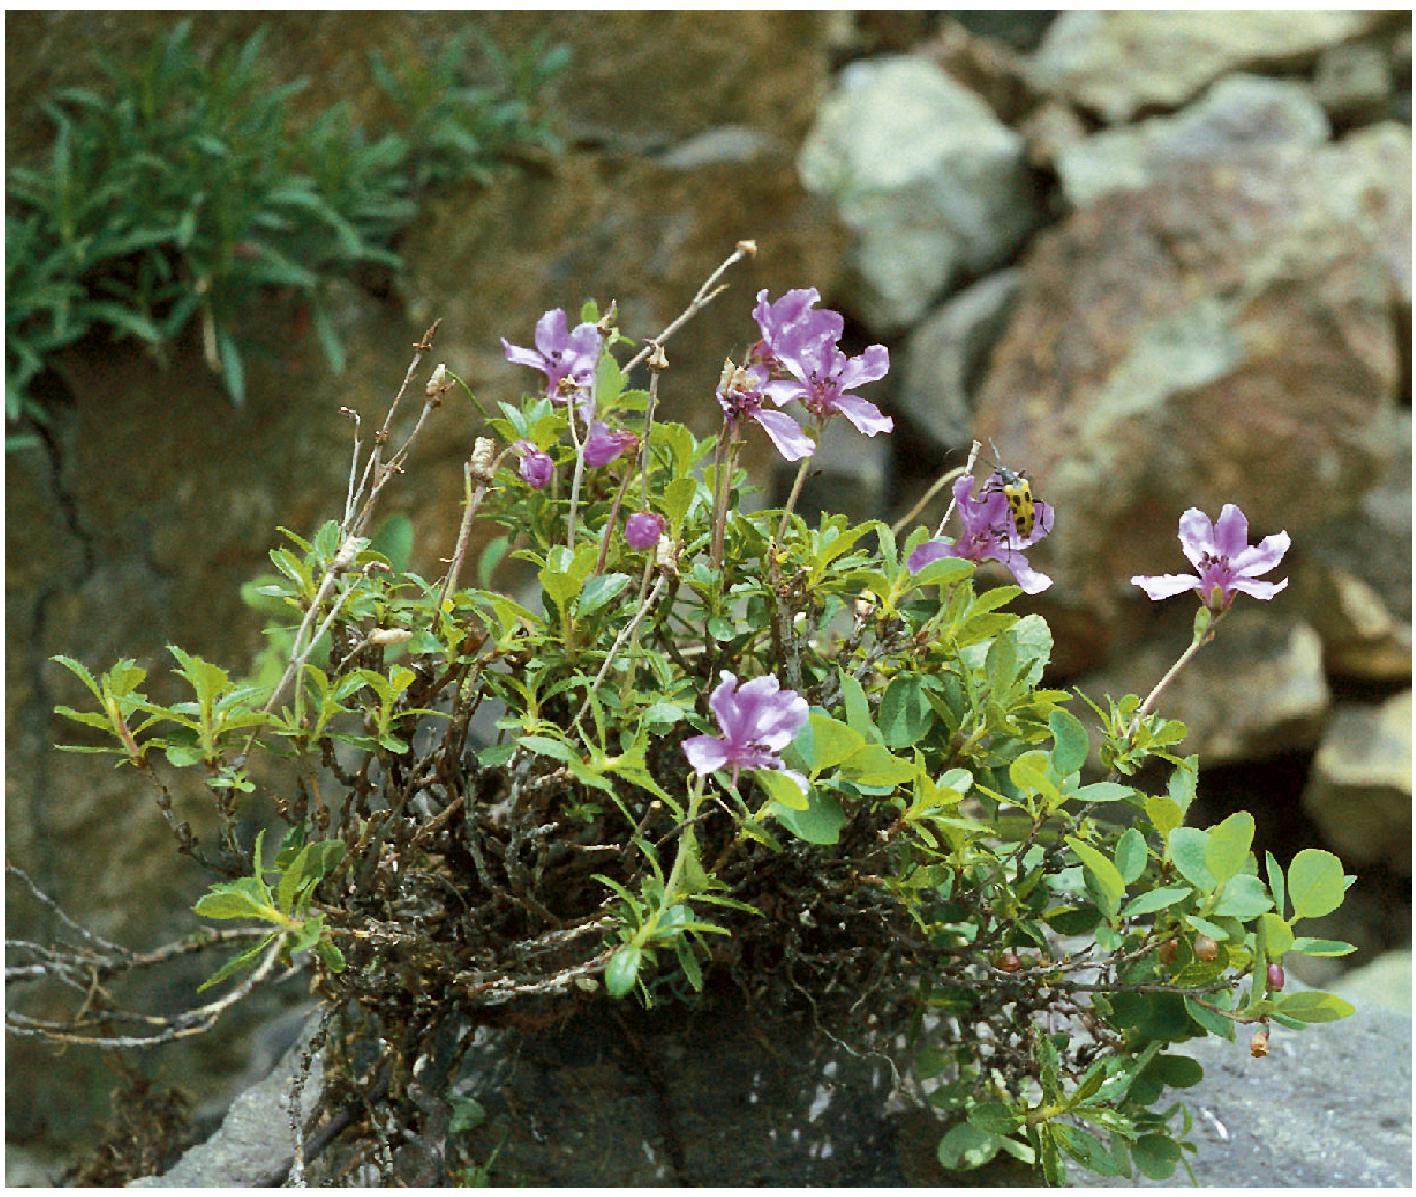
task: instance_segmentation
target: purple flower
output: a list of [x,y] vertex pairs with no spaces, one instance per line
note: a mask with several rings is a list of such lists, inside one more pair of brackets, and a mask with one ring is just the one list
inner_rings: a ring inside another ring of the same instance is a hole
[[733,369],[729,363],[719,387],[717,397],[729,427],[736,428],[744,419],[751,419],[761,425],[778,451],[788,461],[797,461],[814,454],[815,444],[792,417],[784,413],[764,408],[769,375],[767,370],[759,365]]
[[876,405],[852,393],[853,388],[883,378],[889,370],[889,356],[887,348],[878,344],[870,346],[857,357],[849,357],[831,339],[821,337],[809,323],[802,321],[790,327],[772,348],[777,361],[790,377],[771,381],[766,388],[767,395],[779,405],[798,399],[822,423],[838,414],[842,415],[861,432],[869,436],[893,430],[893,419],[883,415]]
[[1132,577],[1130,582],[1142,588],[1151,600],[1161,600],[1194,588],[1205,605],[1217,613],[1227,609],[1239,592],[1267,601],[1287,586],[1287,578],[1276,583],[1256,580],[1279,564],[1292,542],[1286,530],[1264,538],[1257,546],[1248,546],[1248,521],[1237,505],[1225,504],[1217,521],[1213,522],[1197,508],[1188,509],[1179,520],[1178,536],[1185,554],[1198,573]]
[[818,340],[835,343],[844,332],[844,321],[840,314],[828,309],[812,310],[821,297],[815,287],[788,291],[774,303],[769,303],[767,289],[759,292],[753,314],[763,338],[748,356],[770,369],[779,366],[778,347],[786,345],[789,340],[798,345]]
[[593,323],[582,323],[567,331],[567,318],[564,309],[547,310],[536,324],[534,350],[511,345],[505,338],[501,338],[507,361],[543,371],[547,380],[546,394],[554,400],[565,402],[566,398],[561,389],[562,380],[568,378],[576,391],[590,387],[599,359],[601,340],[598,330]]
[[535,489],[544,488],[550,481],[554,472],[554,463],[550,455],[540,450],[528,440],[518,441],[515,447],[520,454],[519,473],[522,479]]
[[694,771],[702,775],[730,767],[735,785],[739,769],[768,769],[785,773],[806,793],[808,781],[799,773],[786,768],[780,754],[809,718],[807,701],[793,690],[780,690],[777,677],[768,675],[740,684],[734,674],[725,670],[720,672],[721,682],[710,697],[710,704],[723,736],[698,735],[687,740],[681,745]]
[[638,437],[633,433],[623,430],[611,430],[604,421],[594,421],[590,427],[589,434],[582,447],[585,464],[592,468],[597,468],[608,464],[638,445]]
[[1052,585],[1052,579],[1030,567],[1022,551],[1038,542],[1052,531],[1054,514],[1051,504],[1035,501],[1033,531],[1027,539],[1018,537],[1006,499],[1000,489],[985,487],[977,498],[972,494],[973,478],[966,475],[955,481],[953,493],[964,531],[955,544],[939,539],[924,542],[913,551],[907,563],[911,573],[918,573],[928,564],[945,557],[956,557],[977,562],[995,560],[1006,566],[1026,594],[1040,593]]
[[628,516],[625,527],[625,537],[630,546],[638,551],[652,549],[658,542],[666,529],[666,520],[661,514],[647,511],[642,511]]

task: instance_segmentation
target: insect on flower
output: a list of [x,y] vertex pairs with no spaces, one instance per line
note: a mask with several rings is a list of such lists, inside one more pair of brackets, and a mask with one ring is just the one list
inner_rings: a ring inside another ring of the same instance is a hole
[[990,440],[995,456],[995,471],[984,486],[983,490],[1001,492],[1007,502],[1012,521],[1020,539],[1026,540],[1031,537],[1035,522],[1036,504],[1030,481],[1024,472],[1016,472],[1000,464],[997,460],[997,449]]

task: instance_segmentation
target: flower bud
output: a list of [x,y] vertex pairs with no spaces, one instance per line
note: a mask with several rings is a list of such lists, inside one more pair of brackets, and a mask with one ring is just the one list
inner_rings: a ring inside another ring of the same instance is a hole
[[664,533],[666,522],[663,516],[655,512],[643,511],[630,515],[626,521],[625,530],[626,541],[636,550],[646,550],[655,547]]
[[425,387],[425,395],[430,398],[436,398],[449,389],[452,384],[448,381],[446,364],[440,362],[436,367]]
[[1267,967],[1267,985],[1270,992],[1281,992],[1284,988],[1286,978],[1282,966],[1275,962],[1270,962]]
[[656,343],[649,357],[647,363],[651,370],[660,371],[669,368],[669,361],[662,345]]
[[740,252],[748,256],[754,256],[757,252],[757,245],[755,240],[751,239],[744,239],[736,243],[736,249]]
[[1194,954],[1197,960],[1207,963],[1214,962],[1218,957],[1218,944],[1211,938],[1205,935],[1201,935],[1196,938],[1193,947]]
[[378,628],[371,632],[368,637],[369,644],[384,646],[400,644],[406,642],[412,638],[412,633],[409,629],[401,628]]
[[1017,972],[1022,968],[1023,962],[1017,954],[1011,951],[1005,951],[994,957],[993,966],[1000,971],[1011,973]]
[[478,437],[475,442],[468,466],[470,481],[476,485],[486,485],[490,483],[494,475],[493,465],[495,453],[495,443],[488,437]]
[[1179,943],[1177,939],[1171,938],[1161,944],[1157,954],[1160,963],[1167,966],[1173,963],[1177,957],[1179,949]]
[[1255,1058],[1262,1058],[1267,1056],[1269,1051],[1269,1032],[1267,1028],[1261,1028],[1255,1032],[1251,1041],[1250,1048],[1251,1056]]

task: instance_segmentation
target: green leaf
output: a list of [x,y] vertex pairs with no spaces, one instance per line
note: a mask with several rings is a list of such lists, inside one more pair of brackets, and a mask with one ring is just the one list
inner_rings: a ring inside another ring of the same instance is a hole
[[1137,1167],[1147,1178],[1158,1181],[1170,1179],[1181,1159],[1181,1149],[1171,1138],[1161,1134],[1148,1134],[1142,1136],[1131,1145],[1131,1156]]
[[1133,918],[1167,908],[1189,897],[1193,891],[1188,887],[1172,887],[1159,888],[1140,895],[1130,901],[1121,912],[1122,918]]
[[1173,1088],[1188,1088],[1198,1084],[1205,1077],[1202,1065],[1191,1057],[1172,1053],[1156,1055],[1144,1070],[1144,1075]]
[[1294,938],[1290,950],[1301,954],[1318,957],[1337,957],[1344,956],[1356,951],[1355,946],[1347,942],[1301,936]]
[[577,616],[583,618],[604,606],[618,596],[630,584],[630,576],[621,572],[591,577],[585,584],[581,592],[577,608]]
[[1023,1122],[1023,1117],[1002,1102],[987,1102],[974,1106],[968,1113],[968,1122],[981,1131],[998,1136],[1007,1136],[1019,1129]]
[[887,687],[880,703],[877,722],[885,743],[889,748],[903,748],[914,744],[925,736],[934,722],[935,715],[925,695],[922,676],[916,673],[898,675]]
[[832,718],[813,713],[809,717],[808,735],[800,740],[799,747],[808,768],[814,777],[848,760],[865,745],[865,738],[847,724]]
[[1009,764],[1009,778],[1017,788],[1027,794],[1040,794],[1051,807],[1061,803],[1061,796],[1051,777],[1052,763],[1050,756],[1040,749],[1022,753]]
[[1096,881],[1098,886],[1106,901],[1108,914],[1114,914],[1125,891],[1125,882],[1114,864],[1096,849],[1076,838],[1068,836],[1066,842]]
[[1246,920],[1253,918],[1270,910],[1273,906],[1266,887],[1258,877],[1248,874],[1239,874],[1229,879],[1213,912],[1216,916],[1228,916]]
[[950,1171],[973,1169],[987,1164],[996,1154],[1000,1147],[999,1137],[981,1130],[966,1121],[955,1125],[944,1135],[937,1146],[936,1155],[941,1166]]
[[224,920],[231,919],[258,919],[274,922],[281,922],[277,912],[265,900],[259,880],[254,877],[245,877],[234,881],[214,883],[192,908],[199,917]]
[[1249,813],[1241,811],[1230,816],[1206,833],[1205,864],[1214,881],[1214,888],[1219,889],[1242,870],[1248,858],[1254,835],[1254,819]]
[[1149,857],[1145,837],[1133,827],[1127,829],[1118,840],[1114,856],[1116,867],[1124,883],[1128,885],[1136,881],[1143,873]]
[[1272,913],[1263,913],[1260,922],[1264,933],[1267,953],[1270,958],[1276,960],[1294,948],[1295,938],[1289,924],[1277,915]]
[[894,787],[914,779],[914,764],[895,757],[882,745],[867,744],[851,755],[842,766],[842,775],[849,780],[864,786]]
[[1271,852],[1265,852],[1265,868],[1274,902],[1275,910],[1280,919],[1285,918],[1284,912],[1286,897],[1285,881],[1283,872],[1277,861]]
[[1086,761],[1089,749],[1089,739],[1085,728],[1075,715],[1064,709],[1052,710],[1048,718],[1049,726],[1053,734],[1055,744],[1052,754],[1053,765],[1058,775],[1064,778],[1081,770]]
[[1292,906],[1294,920],[1319,917],[1330,913],[1341,905],[1345,891],[1343,868],[1337,856],[1323,850],[1305,849],[1297,854],[1290,863],[1287,879],[1288,896]]
[[860,683],[843,669],[839,671],[842,700],[848,726],[867,740],[879,740],[879,734],[870,714],[869,702]]
[[314,946],[314,952],[329,971],[336,973],[343,971],[346,966],[346,961],[341,949],[328,940],[322,940]]
[[1235,1038],[1235,1025],[1232,1020],[1200,1004],[1193,998],[1185,997],[1184,1004],[1186,1011],[1192,1020],[1208,1032],[1231,1041]]
[[234,405],[239,408],[244,405],[245,395],[245,377],[240,351],[234,338],[223,330],[217,329],[216,336],[224,385]]
[[452,1112],[447,1125],[447,1132],[453,1135],[462,1134],[475,1129],[485,1121],[487,1115],[484,1107],[474,1098],[452,1094],[448,1100]]
[[1153,795],[1145,799],[1144,810],[1163,840],[1167,841],[1171,832],[1182,825],[1184,814],[1182,807],[1171,798]]
[[1104,1144],[1089,1132],[1065,1123],[1053,1122],[1053,1128],[1057,1137],[1057,1141],[1062,1150],[1091,1171],[1101,1176],[1118,1176],[1122,1174],[1123,1168]]
[[201,992],[223,981],[242,969],[253,965],[274,942],[278,933],[273,933],[251,948],[239,954],[231,959],[197,987],[197,992]]
[[796,782],[782,771],[772,770],[759,770],[752,774],[759,785],[773,802],[796,811],[807,811],[810,805],[807,793],[803,792]]
[[1195,828],[1177,827],[1168,834],[1168,850],[1171,859],[1182,876],[1204,893],[1211,893],[1216,887],[1215,879],[1208,869],[1206,848],[1207,832]]
[[1068,795],[1068,799],[1090,803],[1107,803],[1123,800],[1135,792],[1133,787],[1118,783],[1102,781],[1085,785]]
[[642,948],[627,944],[617,949],[607,963],[605,971],[605,984],[607,993],[613,997],[622,997],[633,988],[642,959]]
[[1287,1017],[1306,1023],[1320,1023],[1336,1021],[1351,1016],[1356,1009],[1347,1001],[1333,994],[1315,990],[1308,990],[1276,997],[1276,1009]]
[[676,540],[681,537],[683,525],[698,490],[699,484],[696,478],[690,476],[677,478],[665,487],[661,501],[662,510],[668,519],[672,534]]
[[808,794],[808,806],[806,810],[796,810],[773,801],[769,809],[771,814],[785,827],[799,838],[809,843],[821,845],[835,845],[839,840],[840,830],[847,818],[835,796],[812,789]]

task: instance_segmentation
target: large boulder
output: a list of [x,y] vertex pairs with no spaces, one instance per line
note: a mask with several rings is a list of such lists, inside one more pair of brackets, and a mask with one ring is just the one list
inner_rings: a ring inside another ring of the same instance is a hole
[[1154,118],[1129,127],[1105,131],[1063,148],[1055,164],[1068,201],[1079,206],[1112,191],[1143,188],[1164,175],[1192,168],[1249,159],[1262,166],[1265,156],[1296,157],[1327,141],[1330,130],[1323,109],[1300,83],[1237,74],[1215,84],[1202,98],[1175,116]]
[[1064,98],[1097,113],[1108,123],[1125,122],[1147,109],[1174,109],[1189,100],[1208,84],[1239,69],[1300,67],[1311,63],[1322,50],[1360,36],[1396,16],[1372,12],[1264,11],[1075,11],[1062,14],[1051,26],[1027,65],[1028,81],[1036,91]]
[[[1404,127],[1381,124],[1291,163],[1195,165],[1147,188],[1103,196],[1039,238],[1027,261],[1017,305],[977,397],[976,432],[995,439],[1012,466],[1032,469],[1037,492],[1058,507],[1057,531],[1038,551],[1039,563],[1067,590],[1103,610],[1114,595],[1135,593],[1127,581],[1132,574],[1176,572],[1184,565],[1174,533],[1180,512],[1195,505],[1215,516],[1226,501],[1243,507],[1257,536],[1286,528],[1300,547],[1306,531],[1356,510],[1376,477],[1401,453],[1390,432],[1403,374],[1396,329],[1410,287],[1410,133]],[[1301,546],[1288,564],[1298,569]]]
[[1409,876],[1411,868],[1412,741],[1412,696],[1409,690],[1380,704],[1343,704],[1336,708],[1315,758],[1309,782],[1302,795],[1303,808],[1322,829],[1325,836],[1347,863],[1358,866],[1383,862]]
[[958,276],[981,273],[1005,260],[1039,222],[1041,200],[1025,162],[1022,138],[1000,122],[986,104],[933,63],[922,58],[895,57],[850,64],[824,102],[800,155],[801,178],[810,192],[831,197],[841,219],[854,235],[847,262],[852,274],[846,304],[874,333],[888,335],[912,323]]

